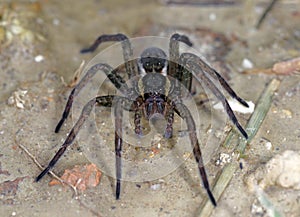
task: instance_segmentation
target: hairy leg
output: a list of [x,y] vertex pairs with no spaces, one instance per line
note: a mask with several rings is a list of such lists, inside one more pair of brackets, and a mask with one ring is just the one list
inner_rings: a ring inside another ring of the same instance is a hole
[[175,111],[179,114],[181,118],[183,118],[186,122],[191,143],[193,149],[193,153],[195,158],[198,165],[199,172],[201,176],[201,178],[203,182],[204,187],[206,190],[209,197],[209,198],[214,206],[216,206],[216,202],[214,197],[210,189],[209,183],[207,177],[205,169],[203,162],[201,150],[199,144],[197,137],[196,129],[194,121],[188,109],[184,104],[180,103],[176,103],[175,106]]
[[189,91],[191,90],[192,80],[192,74],[179,64],[180,55],[179,48],[179,42],[180,42],[187,44],[185,45],[192,46],[192,44],[188,37],[184,35],[180,35],[176,33],[171,36],[169,44],[169,57],[170,59],[168,71],[168,75],[169,75],[179,80],[183,86],[184,85]]
[[135,60],[133,60],[133,50],[130,42],[127,36],[123,34],[119,33],[120,34],[103,35],[99,36],[95,41],[89,48],[83,49],[82,48],[81,53],[91,52],[95,51],[100,44],[106,42],[114,42],[112,41],[120,42],[122,43],[123,55],[126,71],[128,74],[129,79],[136,75],[137,75],[138,70],[137,68],[137,64]]
[[94,98],[87,103],[84,107],[78,120],[68,135],[66,139],[61,147],[49,163],[48,165],[40,174],[36,179],[36,181],[38,181],[51,170],[64,153],[66,150],[68,146],[70,146],[76,137],[82,126],[86,120],[89,116],[95,104],[97,104],[101,106],[111,107],[114,96],[113,95],[110,95],[106,96],[101,96]]
[[[202,83],[211,90],[214,95],[222,102],[223,106],[229,117],[233,123],[238,129],[241,133],[247,140],[248,136],[243,128],[239,123],[228,102],[226,98],[223,94],[217,87],[214,83],[207,75],[207,74],[213,77],[214,79],[216,76],[215,71],[205,63],[197,56],[193,54],[189,53],[183,53],[182,55],[181,53],[180,61],[181,65],[191,72],[193,72],[195,75],[196,80],[200,83]],[[233,96],[238,97],[237,96],[227,83],[225,84],[230,88],[230,92],[228,93]],[[224,87],[225,83],[220,82],[223,87]],[[240,98],[235,98],[238,99],[242,99]],[[245,101],[246,105],[248,104]],[[227,91],[229,90],[225,88]],[[240,102],[243,104],[245,103]],[[217,79],[220,80],[220,78]]]
[[114,85],[116,88],[120,88],[123,86],[125,90],[128,89],[124,80],[117,73],[118,69],[113,70],[113,68],[107,64],[104,64],[100,63],[91,67],[84,76],[81,80],[74,88],[71,92],[68,98],[68,100],[61,118],[55,129],[55,132],[58,133],[62,125],[67,118],[71,110],[74,99],[84,87],[94,76],[98,71],[103,71]]

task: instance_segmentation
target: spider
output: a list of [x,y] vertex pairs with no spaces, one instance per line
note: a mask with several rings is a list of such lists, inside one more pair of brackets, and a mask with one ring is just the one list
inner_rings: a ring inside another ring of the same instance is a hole
[[164,134],[164,138],[172,138],[173,130],[174,112],[185,121],[194,156],[197,163],[200,175],[208,196],[213,205],[216,206],[216,202],[209,185],[196,132],[196,126],[188,107],[184,105],[181,95],[182,88],[181,83],[187,90],[191,91],[191,87],[193,75],[207,86],[212,92],[222,103],[226,112],[233,123],[244,137],[248,138],[247,134],[239,123],[223,93],[219,90],[212,79],[217,80],[229,95],[248,108],[248,103],[238,96],[216,70],[212,68],[196,55],[191,53],[179,53],[179,43],[184,43],[189,46],[193,45],[187,36],[174,33],[169,40],[169,59],[163,50],[157,47],[151,47],[144,50],[139,59],[132,59],[133,51],[129,38],[123,34],[101,35],[89,48],[81,50],[82,53],[93,52],[101,43],[115,41],[121,42],[122,46],[125,69],[129,79],[132,79],[133,86],[128,86],[124,78],[122,77],[120,68],[113,68],[107,64],[103,63],[99,63],[94,65],[90,68],[82,79],[74,88],[71,92],[61,118],[54,131],[58,133],[62,125],[68,116],[74,99],[80,91],[95,74],[99,70],[105,73],[114,86],[122,92],[123,96],[109,95],[101,96],[97,96],[90,100],[83,108],[80,116],[68,135],[64,143],[46,167],[35,180],[38,181],[51,170],[66,150],[69,145],[71,145],[86,119],[95,105],[107,107],[112,107],[114,100],[115,130],[116,190],[116,199],[120,198],[122,172],[121,163],[123,138],[122,133],[123,109],[134,113],[134,130],[137,135],[142,135],[141,118],[143,117],[148,120],[156,113],[163,115],[167,122]]

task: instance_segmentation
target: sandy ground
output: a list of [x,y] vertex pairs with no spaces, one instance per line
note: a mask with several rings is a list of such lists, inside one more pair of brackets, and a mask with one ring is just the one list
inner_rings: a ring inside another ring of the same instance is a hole
[[[0,76],[0,139],[1,143],[0,160],[0,216],[169,216],[199,216],[202,200],[208,196],[200,185],[200,179],[194,159],[190,156],[173,170],[160,177],[155,176],[164,166],[154,168],[153,180],[122,183],[121,199],[116,201],[114,196],[115,186],[114,179],[102,174],[100,185],[82,192],[76,197],[70,188],[62,186],[48,186],[51,176],[46,176],[39,183],[33,182],[40,170],[30,157],[19,146],[25,147],[42,165],[46,165],[63,142],[76,117],[69,118],[59,134],[54,134],[54,129],[60,117],[70,90],[65,84],[71,82],[73,74],[83,60],[90,61],[95,54],[80,54],[79,50],[90,44],[99,34],[123,32],[130,37],[137,37],[149,35],[169,37],[175,31],[188,35],[194,43],[194,48],[209,60],[212,65],[217,68],[239,95],[248,101],[256,102],[265,86],[276,76],[281,82],[280,86],[274,97],[272,106],[261,128],[247,149],[243,161],[243,169],[236,172],[228,187],[220,199],[211,216],[270,216],[245,182],[259,168],[264,166],[270,159],[286,150],[300,151],[299,144],[299,111],[300,79],[296,73],[281,75],[258,73],[243,74],[245,58],[252,63],[254,69],[272,68],[274,63],[300,56],[300,37],[299,18],[300,4],[296,1],[279,1],[258,30],[253,27],[269,1],[237,1],[233,4],[215,7],[207,5],[168,5],[162,1],[150,3],[146,1],[78,1],[61,1],[55,0],[30,3],[18,1],[12,4],[5,2],[0,3]],[[200,123],[199,134],[204,136],[203,150],[209,180],[211,185],[224,165],[215,164],[222,152],[231,155],[231,151],[219,146],[226,136],[225,122],[217,118],[214,122],[217,129],[210,130],[210,123]],[[276,208],[285,216],[300,216],[300,191],[294,188],[270,184],[265,188],[265,192]],[[81,139],[70,148],[54,168],[55,173],[62,175],[64,170],[90,162],[85,156],[83,147],[88,145]],[[105,144],[112,148],[114,141],[109,109],[97,109],[101,115],[97,119],[103,130]],[[209,103],[202,105],[198,104],[198,112],[208,113],[208,117],[217,117],[211,109]],[[250,115],[236,113],[244,127]],[[125,152],[127,158],[132,158],[133,152],[128,148]],[[215,146],[207,148],[209,139]],[[111,44],[100,46],[99,51]],[[149,156],[147,151],[140,156]]]

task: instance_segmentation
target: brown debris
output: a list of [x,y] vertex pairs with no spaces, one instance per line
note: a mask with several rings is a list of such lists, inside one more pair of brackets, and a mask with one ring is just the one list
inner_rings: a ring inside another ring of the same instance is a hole
[[8,176],[10,175],[9,171],[5,170],[2,170],[1,161],[0,163],[0,175],[3,175],[1,174]]
[[[1,174],[9,176],[10,175],[9,171],[5,170],[2,170],[2,166],[0,161],[0,175],[3,175]],[[0,157],[4,156],[2,155],[4,154],[0,154]]]
[[[61,177],[62,180],[67,183],[76,187],[76,189],[77,189],[81,191],[85,191],[87,187],[95,187],[99,184],[101,177],[101,171],[97,168],[95,164],[91,164],[87,165],[75,165],[73,169],[66,169],[64,173]],[[56,179],[53,179],[49,184],[50,186],[62,184],[61,182]]]
[[281,62],[274,64],[272,70],[277,74],[290,74],[296,72],[300,72],[300,57],[289,60]]
[[290,75],[294,73],[300,72],[300,57],[298,57],[290,60],[279,62],[274,64],[272,68],[262,69],[252,69],[244,71],[245,74],[255,74],[262,73],[266,74],[283,75]]
[[15,196],[18,188],[19,182],[24,181],[22,180],[26,178],[27,177],[19,177],[12,181],[6,181],[2,183],[0,183],[0,195],[9,196]]

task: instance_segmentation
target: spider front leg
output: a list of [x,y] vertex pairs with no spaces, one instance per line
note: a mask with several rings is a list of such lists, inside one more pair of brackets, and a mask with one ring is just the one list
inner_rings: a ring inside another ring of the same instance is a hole
[[205,169],[203,162],[202,155],[197,136],[196,130],[195,123],[189,110],[184,104],[180,103],[176,103],[175,106],[175,110],[182,119],[184,119],[187,125],[189,136],[193,150],[193,153],[195,158],[198,165],[199,172],[201,176],[201,178],[203,182],[204,187],[206,190],[210,200],[214,206],[217,206],[216,201],[210,189],[209,183],[207,177]]
[[[179,80],[182,85],[188,90],[191,91],[192,80],[192,76],[191,73],[186,70],[181,66],[179,64],[180,57],[179,46],[179,42],[185,43],[187,45],[191,47],[192,43],[187,36],[183,35],[180,35],[176,33],[171,36],[169,44],[169,57],[170,61],[169,62],[168,75],[169,75]],[[181,84],[179,87],[180,88]]]
[[204,83],[205,87],[208,87],[217,98],[221,101],[226,112],[233,123],[238,129],[241,133],[247,140],[248,136],[246,132],[243,128],[238,121],[229,104],[226,98],[222,92],[218,89],[213,80],[212,80],[207,76],[210,76],[217,79],[225,89],[231,96],[239,101],[243,105],[248,107],[247,103],[239,97],[237,95],[230,87],[224,79],[214,70],[200,58],[194,54],[190,53],[183,53],[180,57],[180,64],[184,67],[190,72],[193,72],[195,76],[194,76],[196,80],[200,83]]
[[122,43],[123,55],[126,71],[128,75],[129,79],[136,75],[137,75],[138,70],[137,69],[137,65],[134,60],[132,62],[133,56],[133,50],[130,42],[127,36],[123,34],[119,33],[119,34],[106,35],[102,35],[98,37],[95,41],[89,48],[83,49],[82,48],[81,53],[91,52],[95,51],[100,44],[104,42],[111,42],[115,41],[120,42]]
[[211,67],[200,58],[193,54],[192,53],[192,58],[196,60],[203,70],[204,71],[206,72],[215,79],[219,81],[222,87],[228,92],[231,97],[235,99],[240,103],[246,107],[249,107],[248,103],[237,95],[234,91],[229,85],[226,81],[216,70]]
[[49,163],[48,165],[40,174],[36,179],[36,183],[54,167],[54,166],[64,153],[69,145],[71,145],[81,128],[84,123],[89,116],[93,108],[96,103],[101,106],[110,107],[112,106],[112,102],[114,97],[113,95],[110,95],[106,96],[99,96],[89,101],[84,107],[78,120],[74,126],[73,127],[65,141],[61,147]]
[[127,87],[125,82],[122,77],[118,74],[119,70],[117,67],[114,71],[112,67],[107,64],[104,64],[100,63],[91,67],[84,76],[81,80],[74,88],[71,92],[69,96],[68,100],[61,118],[55,129],[55,133],[58,133],[62,125],[67,118],[70,112],[73,103],[74,97],[76,97],[81,90],[89,81],[98,71],[103,71],[114,85],[117,89],[121,88],[122,86]]

